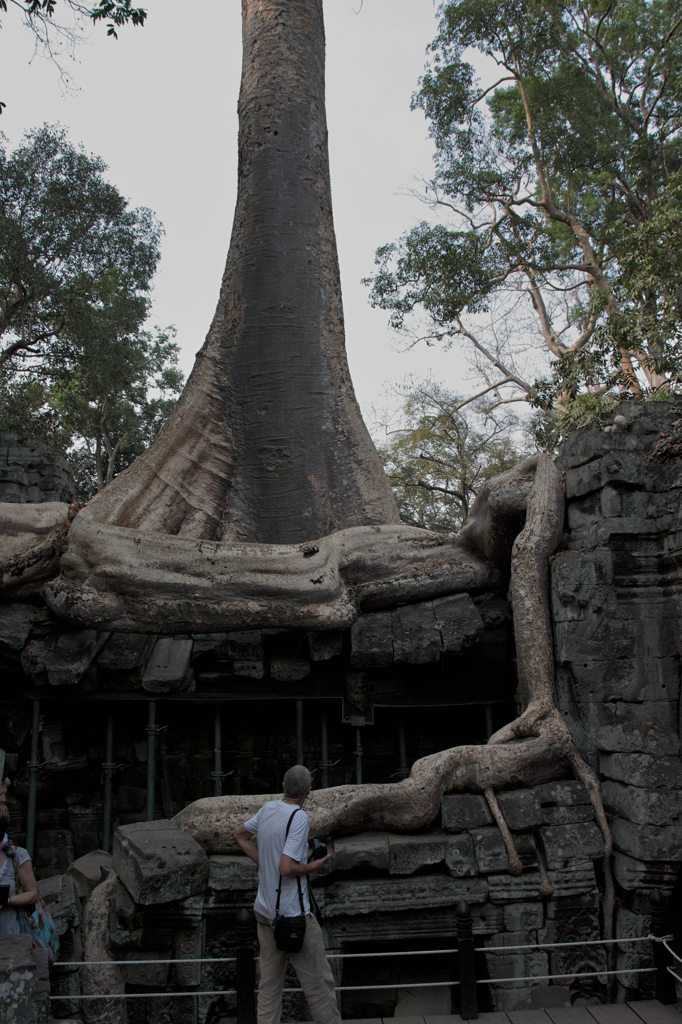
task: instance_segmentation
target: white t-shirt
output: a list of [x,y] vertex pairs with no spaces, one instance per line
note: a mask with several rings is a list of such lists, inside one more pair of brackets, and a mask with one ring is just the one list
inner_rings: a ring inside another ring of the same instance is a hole
[[[295,805],[284,803],[282,799],[266,803],[257,814],[246,822],[244,827],[257,838],[259,861],[259,885],[254,910],[272,921],[274,917],[277,900],[277,890],[280,882],[279,867],[282,855],[286,855],[299,862],[307,863],[309,820],[307,814],[301,809],[296,810]],[[282,885],[279,908],[280,915],[290,917],[297,916],[301,913],[296,876],[281,878]],[[305,914],[310,912],[307,876],[300,876]],[[285,844],[285,834],[288,822],[295,810],[294,815]]]

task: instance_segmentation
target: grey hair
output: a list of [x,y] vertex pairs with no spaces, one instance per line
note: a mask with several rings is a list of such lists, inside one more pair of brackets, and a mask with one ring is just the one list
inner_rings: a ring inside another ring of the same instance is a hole
[[284,776],[283,783],[284,795],[295,800],[300,797],[308,788],[311,784],[312,779],[310,771],[304,765],[295,765],[287,770]]

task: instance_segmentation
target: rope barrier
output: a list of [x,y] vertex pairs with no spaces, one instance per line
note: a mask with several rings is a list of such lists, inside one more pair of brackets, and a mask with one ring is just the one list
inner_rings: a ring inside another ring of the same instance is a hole
[[[50,996],[51,1000],[79,1000],[169,997],[215,996],[236,994],[236,989],[215,991],[156,992],[142,993],[113,993],[94,995],[76,995]],[[652,973],[656,968],[639,968],[641,969],[583,972],[576,973],[494,979],[479,979],[477,984],[507,984],[528,981],[555,980],[574,978],[643,973]],[[407,983],[334,987],[336,992],[390,990],[424,988],[449,987],[460,985],[458,981],[452,980],[437,982]],[[304,990],[300,988],[285,988],[282,993],[287,994],[299,993]]]
[[128,960],[86,961],[56,961],[51,965],[54,967],[62,967],[102,966],[115,965],[119,966],[143,964],[148,965],[170,964],[199,963],[222,963],[237,962],[235,957],[228,958],[194,958],[172,959]]
[[[650,935],[641,937],[534,944],[493,947],[477,947],[475,952],[507,952],[525,950],[537,950],[617,944],[621,945],[645,942],[662,942],[668,951],[682,964],[682,959],[668,946],[666,940],[673,939],[672,935],[660,937]],[[237,961],[235,957],[227,958],[190,958],[178,959],[99,961],[57,961],[51,966],[56,967],[66,966],[70,967],[115,965],[122,966],[141,964],[150,965],[188,963],[228,963]],[[373,958],[398,955],[405,956],[449,954],[458,954],[458,949],[434,949],[436,950],[396,951],[361,953],[327,953],[327,959]]]
[[598,970],[590,972],[567,973],[554,975],[519,977],[499,979],[477,979],[477,984],[501,984],[515,982],[566,979],[570,979],[584,977],[598,977],[610,975],[616,975],[654,972],[656,968],[652,967],[650,968],[644,968],[620,970]]
[[646,936],[647,937],[627,938],[620,939],[588,940],[581,942],[565,942],[494,947],[481,947],[476,949],[476,952],[513,951],[532,949],[537,950],[561,948],[565,947],[621,944],[654,941],[662,941],[652,936]]
[[665,936],[657,941],[661,941],[666,950],[680,963],[682,963],[682,959],[669,945],[667,940],[674,938],[671,934],[670,936]]

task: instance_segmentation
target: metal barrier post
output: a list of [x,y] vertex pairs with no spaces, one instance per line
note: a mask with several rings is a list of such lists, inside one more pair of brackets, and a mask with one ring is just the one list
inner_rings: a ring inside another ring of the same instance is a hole
[[237,1001],[237,1024],[255,1024],[256,1017],[254,936],[254,917],[252,912],[246,909],[241,909],[237,915],[236,922],[236,979]]
[[214,769],[212,775],[214,782],[214,792],[215,796],[223,796],[222,742],[222,729],[221,706],[218,702],[215,706],[214,717]]
[[363,781],[363,765],[362,758],[364,752],[362,746],[362,735],[361,728],[356,727],[356,748],[354,752],[356,768],[356,784],[361,785]]
[[[676,988],[674,979],[667,969],[671,962],[671,956],[661,942],[653,942],[653,955],[656,972],[656,997],[662,1004],[672,1004],[676,1002]],[[667,898],[660,890],[656,889],[650,893],[651,922],[652,934],[657,937],[661,937],[667,934]]]
[[147,751],[148,760],[147,767],[147,795],[146,821],[153,821],[155,812],[156,755],[156,742],[159,729],[156,723],[156,701],[150,701],[147,731],[148,738]]
[[40,762],[38,761],[40,722],[40,701],[34,699],[32,703],[32,724],[30,760],[28,762],[28,797],[26,835],[26,848],[31,858],[34,858],[35,848],[36,815],[37,793],[37,775]]
[[461,902],[456,909],[459,973],[460,1013],[461,1017],[467,1020],[478,1019],[475,967],[475,957],[471,910],[467,902]]
[[321,780],[321,788],[328,788],[329,784],[329,768],[328,745],[327,720],[326,712],[322,710],[320,723],[321,727],[321,754],[320,758]]
[[303,730],[303,700],[299,698],[296,702],[296,748],[297,746],[296,763],[299,765],[304,765]]
[[112,798],[113,776],[115,769],[113,754],[113,714],[110,708],[107,713],[105,755],[105,759],[102,766],[103,770],[104,793],[103,806],[103,829],[102,848],[106,853],[111,853],[112,809]]

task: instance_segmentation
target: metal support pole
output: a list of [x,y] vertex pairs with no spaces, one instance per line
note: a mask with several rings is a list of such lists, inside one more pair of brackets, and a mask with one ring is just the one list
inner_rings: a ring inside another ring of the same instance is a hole
[[297,749],[296,758],[296,762],[299,766],[304,764],[303,733],[303,700],[296,700],[296,743]]
[[106,853],[111,853],[112,805],[112,795],[113,777],[115,766],[113,759],[113,711],[108,709],[106,728],[105,758],[103,765],[104,798],[103,803],[103,829],[102,848]]
[[254,949],[254,918],[251,910],[243,909],[237,914],[236,923],[236,956],[237,1024],[256,1024],[256,1010],[255,991],[256,983]]
[[354,752],[356,765],[356,782],[358,785],[362,784],[362,759],[363,751],[361,743],[361,727],[356,727],[356,748]]
[[397,772],[399,779],[403,780],[409,777],[410,772],[408,765],[407,756],[406,739],[404,723],[401,721],[399,725],[399,755],[400,765],[398,773]]
[[211,773],[214,780],[214,790],[215,796],[221,796],[223,793],[223,788],[222,751],[221,708],[220,704],[216,704],[215,708],[214,729],[214,771]]
[[37,776],[39,765],[39,758],[40,700],[33,700],[32,707],[31,755],[28,764],[28,799],[26,837],[26,848],[32,860],[35,852],[35,836],[37,793]]
[[494,729],[493,725],[492,708],[492,704],[485,704],[485,721],[486,739],[488,740],[493,735]]
[[475,966],[475,957],[471,910],[467,902],[461,902],[456,909],[459,976],[460,1015],[463,1019],[470,1020],[478,1018]]
[[[667,969],[672,962],[670,955],[661,942],[653,942],[653,949],[654,965],[656,969],[656,981],[655,986],[656,998],[662,1003],[668,1005],[676,1002],[676,988],[674,979]],[[658,938],[668,934],[667,921],[667,897],[660,890],[656,889],[650,893],[651,923],[652,934]]]
[[327,719],[326,712],[323,711],[321,715],[321,756],[320,760],[321,778],[321,788],[328,788],[329,784],[329,767],[328,748]]
[[156,742],[159,729],[156,723],[156,701],[149,701],[149,715],[147,728],[148,742],[147,797],[146,820],[153,821],[155,809]]

